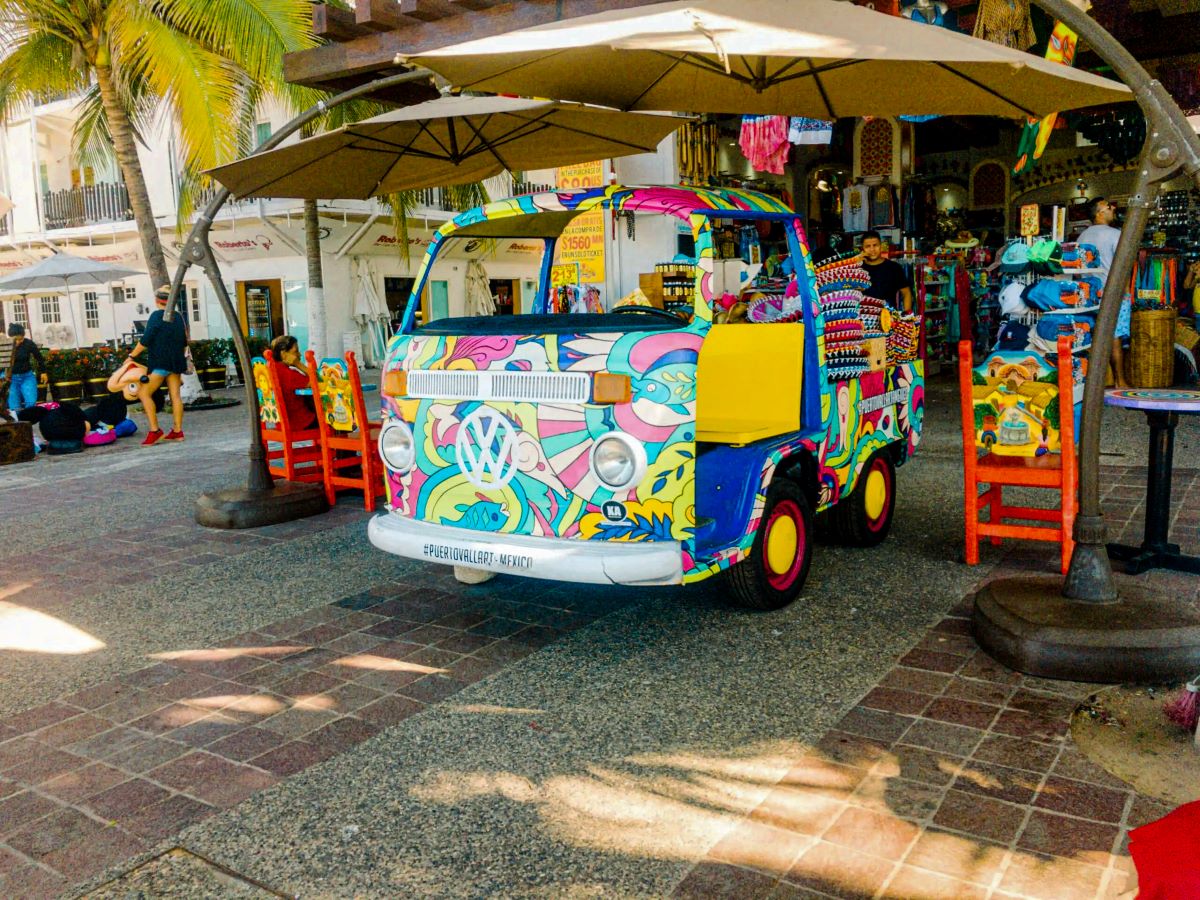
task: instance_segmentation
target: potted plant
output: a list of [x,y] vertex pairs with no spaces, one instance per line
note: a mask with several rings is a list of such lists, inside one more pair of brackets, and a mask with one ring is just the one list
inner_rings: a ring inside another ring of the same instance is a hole
[[108,378],[118,365],[112,347],[102,346],[79,350],[79,357],[80,369],[87,393],[93,399],[98,400],[106,397],[108,393],[107,384]]
[[83,399],[83,384],[78,351],[69,349],[49,350],[45,353],[46,369],[52,394],[55,400],[77,402]]
[[[247,336],[245,339],[247,344],[250,358],[261,357],[269,345],[269,341],[264,338],[257,336]],[[237,357],[232,338],[228,339],[230,350],[230,355],[233,359],[239,379],[244,385],[246,382],[246,377],[242,370],[240,361]]]
[[190,345],[193,360],[197,373],[206,389],[217,389],[226,387],[225,354],[221,339],[193,340]]

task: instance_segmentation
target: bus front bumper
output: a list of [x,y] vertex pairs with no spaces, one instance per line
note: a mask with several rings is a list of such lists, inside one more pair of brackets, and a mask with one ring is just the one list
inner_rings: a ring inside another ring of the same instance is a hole
[[367,535],[375,547],[398,556],[424,561],[529,577],[580,583],[635,585],[669,585],[682,583],[682,547],[677,541],[637,542],[596,541],[483,532],[413,520],[394,513],[384,513],[371,518]]

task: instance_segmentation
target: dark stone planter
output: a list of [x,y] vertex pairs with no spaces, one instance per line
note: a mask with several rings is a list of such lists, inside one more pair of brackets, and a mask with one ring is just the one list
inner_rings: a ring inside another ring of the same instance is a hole
[[62,402],[73,402],[77,403],[83,400],[83,382],[80,380],[69,380],[71,381],[55,382],[51,383],[51,391],[55,400]]

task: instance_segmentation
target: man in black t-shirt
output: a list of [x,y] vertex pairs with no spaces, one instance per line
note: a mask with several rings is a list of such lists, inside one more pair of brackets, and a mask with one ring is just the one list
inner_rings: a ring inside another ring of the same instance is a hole
[[868,231],[864,233],[861,246],[863,267],[871,278],[872,285],[865,293],[869,296],[887,301],[889,305],[910,313],[913,309],[913,294],[910,282],[904,270],[899,264],[884,257],[879,232]]

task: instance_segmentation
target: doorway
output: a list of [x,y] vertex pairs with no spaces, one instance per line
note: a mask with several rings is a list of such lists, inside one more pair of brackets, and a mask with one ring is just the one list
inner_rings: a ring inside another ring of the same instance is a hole
[[489,286],[495,305],[495,315],[513,315],[516,311],[517,284],[515,280],[503,279],[489,279]]
[[266,280],[237,282],[236,286],[239,308],[239,317],[243,333],[248,337],[258,337],[270,342],[274,337],[284,334],[283,295],[281,280]]

